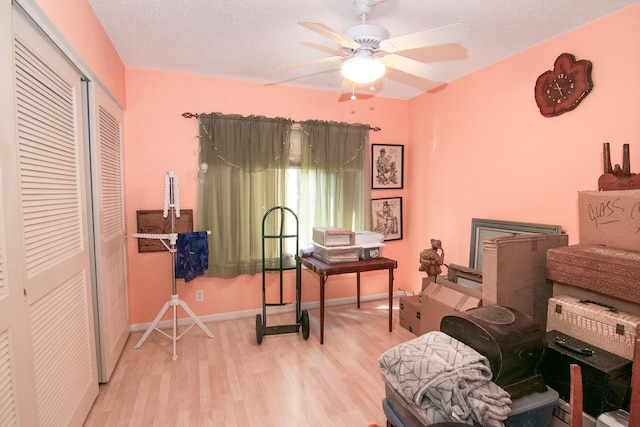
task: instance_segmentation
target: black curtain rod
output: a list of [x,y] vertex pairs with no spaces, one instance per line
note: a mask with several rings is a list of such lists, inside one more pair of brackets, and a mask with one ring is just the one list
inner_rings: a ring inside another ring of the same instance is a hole
[[[181,115],[185,118],[198,118],[199,116],[199,114],[198,113],[194,113],[186,112]],[[381,128],[379,127],[370,127],[370,131],[371,130],[375,132],[381,131]],[[299,124],[302,122],[296,121],[295,121],[292,123]]]

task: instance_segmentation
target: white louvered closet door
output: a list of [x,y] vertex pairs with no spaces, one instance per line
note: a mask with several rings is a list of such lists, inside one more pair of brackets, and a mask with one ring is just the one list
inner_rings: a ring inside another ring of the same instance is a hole
[[91,118],[95,123],[95,138],[92,138],[91,163],[96,167],[92,168],[94,218],[94,229],[99,230],[95,245],[96,266],[95,303],[99,326],[96,331],[99,339],[98,358],[99,378],[101,382],[108,382],[130,332],[128,310],[126,270],[126,248],[124,214],[124,192],[122,162],[122,112],[114,102],[96,85],[91,85],[95,99],[92,103]]
[[19,246],[15,244],[20,234],[11,226],[18,218],[10,209],[16,203],[13,178],[3,179],[15,172],[15,152],[6,145],[3,133],[0,146],[0,204],[0,426],[36,425],[36,418],[28,412],[21,412],[21,408],[29,408],[35,400],[35,391],[32,385],[31,365],[21,363],[28,354],[27,333],[20,282],[18,277],[20,270],[20,261],[14,252]]
[[[18,398],[16,388],[17,378],[13,369],[17,362],[14,329],[13,324],[19,313],[15,311],[15,297],[10,299],[12,291],[15,295],[14,289],[9,289],[9,277],[7,271],[7,238],[5,204],[9,201],[4,196],[4,182],[2,182],[2,173],[0,173],[0,200],[2,209],[0,209],[0,426],[15,426],[18,422],[17,402]],[[0,172],[4,171],[6,167],[4,156],[0,165]]]
[[51,44],[18,13],[14,11],[14,45],[18,171],[18,182],[20,222],[11,226],[19,228],[23,238],[22,246],[24,299],[26,306],[36,398],[36,405],[30,409],[35,412],[40,426],[82,425],[98,392],[98,383],[91,290],[91,270],[88,231],[82,117],[82,82],[79,74]]
[[[20,376],[16,372],[20,358],[24,355],[20,348],[20,339],[19,330],[24,331],[26,325],[15,322],[19,319],[21,302],[18,296],[17,287],[9,288],[11,277],[8,271],[7,243],[7,226],[5,206],[9,202],[9,198],[4,196],[4,190],[5,184],[2,180],[2,174],[0,173],[0,295],[0,426],[18,426],[23,420],[19,413],[20,392],[18,386]],[[5,172],[7,167],[4,156],[0,165],[0,172]],[[27,405],[30,403],[28,397],[23,404]]]
[[14,92],[13,88],[12,7],[9,2],[1,2],[0,8],[0,95],[3,102],[0,106],[0,171],[0,426],[6,427],[28,425],[37,425],[37,419],[31,410],[35,401],[35,393],[31,363],[22,363],[29,355],[27,326],[21,280],[21,265],[22,261],[20,256],[22,236],[15,225],[20,219],[16,209],[19,204],[17,192],[17,150],[13,127],[14,119],[13,104]]

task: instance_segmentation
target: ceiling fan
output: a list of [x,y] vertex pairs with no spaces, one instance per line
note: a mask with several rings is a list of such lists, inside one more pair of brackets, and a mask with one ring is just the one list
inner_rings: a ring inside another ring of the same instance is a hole
[[354,0],[353,4],[357,15],[361,20],[360,24],[349,27],[342,33],[336,31],[324,24],[316,22],[299,22],[300,25],[321,35],[337,43],[342,54],[310,61],[271,71],[278,71],[325,62],[343,61],[342,73],[352,86],[356,84],[372,84],[383,76],[387,67],[427,80],[435,82],[446,82],[446,70],[396,53],[408,50],[460,42],[470,33],[470,29],[462,24],[453,24],[390,38],[387,30],[381,26],[367,23],[367,19],[371,13],[372,7],[382,0]]

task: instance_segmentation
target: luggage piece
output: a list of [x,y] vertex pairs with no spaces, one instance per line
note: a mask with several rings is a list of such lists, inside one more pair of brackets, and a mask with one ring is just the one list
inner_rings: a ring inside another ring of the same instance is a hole
[[625,300],[640,305],[640,287],[634,285],[640,283],[640,251],[636,251],[592,244],[578,244],[571,246],[552,248],[547,251],[546,258],[546,278],[552,281],[569,285]]
[[581,367],[583,390],[583,408],[584,412],[596,418],[604,412],[620,409],[629,409],[630,386],[632,362],[624,358],[557,331],[547,331],[547,338],[548,347],[541,365],[542,374],[547,384],[559,393],[560,398],[568,402],[570,398],[570,364],[577,364]]
[[549,298],[546,331],[556,330],[629,360],[633,360],[635,345],[640,327],[640,317],[626,313],[620,312],[614,307],[589,300],[583,300],[568,296],[559,296]]
[[541,325],[523,313],[511,308],[495,305],[473,308],[457,314],[443,317],[440,326],[440,331],[464,343],[489,359],[493,376],[492,381],[510,393],[512,401],[535,391],[542,393],[547,390],[544,379],[538,369],[546,347],[545,333]]

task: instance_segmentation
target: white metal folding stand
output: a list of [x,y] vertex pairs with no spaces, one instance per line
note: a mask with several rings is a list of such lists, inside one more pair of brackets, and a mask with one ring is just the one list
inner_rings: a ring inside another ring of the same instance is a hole
[[[177,177],[174,172],[167,172],[165,179],[165,202],[163,216],[166,218],[169,213],[171,214],[171,227],[172,233],[162,234],[133,233],[133,237],[160,240],[170,253],[172,262],[172,294],[170,300],[166,302],[151,324],[134,347],[138,349],[154,329],[173,340],[173,350],[172,359],[177,360],[176,342],[195,325],[198,325],[209,338],[215,337],[212,333],[179,296],[177,291],[175,271],[176,265],[176,244],[178,235],[176,231],[175,218],[180,216],[178,197]],[[173,311],[173,325],[172,336],[157,328],[158,324],[166,312],[171,307]],[[193,321],[182,333],[178,334],[178,321],[177,310],[178,306],[182,307]]]

